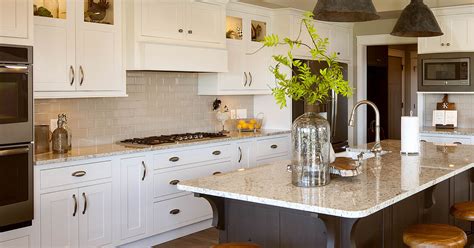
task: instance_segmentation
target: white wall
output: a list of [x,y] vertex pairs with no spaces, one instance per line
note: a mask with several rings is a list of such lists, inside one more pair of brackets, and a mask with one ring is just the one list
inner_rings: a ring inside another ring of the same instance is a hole
[[273,95],[264,95],[260,96],[254,96],[254,111],[255,115],[261,112],[264,113],[265,117],[263,129],[284,129],[286,130],[291,129],[292,123],[292,119],[291,100],[287,99],[287,107],[282,109],[280,107],[276,102]]

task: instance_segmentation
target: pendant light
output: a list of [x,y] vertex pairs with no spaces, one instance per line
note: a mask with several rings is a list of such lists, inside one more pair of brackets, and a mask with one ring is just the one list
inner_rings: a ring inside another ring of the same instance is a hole
[[316,5],[313,11],[314,18],[318,20],[334,22],[361,22],[379,19],[380,17],[377,12],[373,4],[372,0],[318,0]]
[[433,13],[428,6],[423,3],[423,0],[411,0],[410,4],[403,10],[391,34],[395,36],[408,37],[428,37],[439,36],[444,35]]

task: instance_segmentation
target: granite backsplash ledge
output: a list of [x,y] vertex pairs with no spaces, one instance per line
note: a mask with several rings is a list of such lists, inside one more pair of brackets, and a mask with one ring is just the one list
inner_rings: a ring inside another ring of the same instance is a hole
[[[127,138],[166,134],[203,131],[212,132],[220,130],[220,126],[211,107],[216,96],[198,96],[198,73],[153,72],[134,71],[127,73],[127,93],[130,97],[118,98],[55,99],[41,100],[35,100],[35,124],[50,124],[50,119],[56,119],[59,112],[68,114],[69,125],[73,133],[73,146],[89,146],[113,143]],[[219,96],[223,103],[232,109],[239,108],[246,108],[249,114],[253,113],[253,96]]]

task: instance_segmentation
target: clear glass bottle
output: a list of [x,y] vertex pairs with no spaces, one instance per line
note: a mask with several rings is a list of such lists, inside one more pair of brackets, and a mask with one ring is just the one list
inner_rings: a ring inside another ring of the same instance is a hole
[[54,130],[52,138],[52,147],[53,153],[63,154],[68,152],[68,133],[66,129],[64,127],[65,119],[64,121],[64,116],[60,115],[58,117],[58,122],[57,120],[58,127]]
[[330,181],[330,155],[331,151],[330,132],[330,126],[328,121],[315,112],[316,108],[310,107],[307,112],[296,119],[293,124],[292,131],[292,184],[301,187],[314,187],[327,185]]
[[63,126],[66,131],[67,131],[68,135],[68,151],[71,151],[72,149],[72,131],[68,124],[68,119],[66,115],[67,114],[63,114],[64,119],[64,123]]

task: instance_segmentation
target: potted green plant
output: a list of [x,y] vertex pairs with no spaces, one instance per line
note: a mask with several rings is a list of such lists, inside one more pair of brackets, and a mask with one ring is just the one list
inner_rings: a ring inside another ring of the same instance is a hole
[[[329,167],[332,148],[330,141],[330,129],[328,121],[317,114],[314,105],[325,104],[330,97],[331,90],[337,94],[346,97],[352,95],[352,89],[344,78],[341,66],[337,62],[338,58],[336,53],[328,54],[328,48],[329,42],[327,38],[320,38],[314,25],[313,14],[309,12],[304,14],[301,22],[299,35],[296,39],[286,38],[280,39],[278,35],[272,34],[265,37],[263,41],[263,47],[278,47],[285,46],[286,54],[273,55],[276,65],[270,68],[276,79],[276,86],[271,90],[277,102],[283,109],[287,104],[287,97],[296,100],[304,100],[308,107],[307,112],[296,119],[293,124],[292,131],[292,183],[297,186],[310,187],[326,185],[330,180],[330,171]],[[305,63],[294,58],[293,53],[294,48],[306,48],[312,59],[327,64],[327,68],[320,70],[318,74],[312,73],[310,67]],[[303,43],[300,38],[302,32],[308,32],[310,38],[310,44]],[[288,71],[295,72],[289,75]]]

